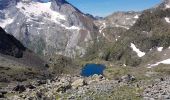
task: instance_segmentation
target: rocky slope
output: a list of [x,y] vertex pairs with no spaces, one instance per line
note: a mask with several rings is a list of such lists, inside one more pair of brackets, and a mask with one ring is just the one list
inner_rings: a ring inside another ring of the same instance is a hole
[[[76,76],[64,75],[55,78],[51,80],[48,80],[44,82],[36,81],[30,83],[29,85],[25,84],[26,85],[22,84],[18,85],[15,87],[9,87],[9,89],[12,89],[7,93],[5,93],[4,97],[8,95],[7,99],[12,100],[10,99],[16,100],[20,99],[20,100],[39,99],[45,100],[47,99],[51,100],[56,99],[66,100],[71,99],[71,100],[78,99],[84,100],[93,99],[103,99],[107,97],[107,99],[121,99],[121,97],[115,96],[113,95],[116,90],[117,89],[122,86],[127,86],[132,87],[133,85],[130,86],[129,82],[134,80],[131,78],[128,79],[126,75],[122,81],[114,80],[109,80],[104,77],[105,76],[99,75],[94,75],[90,77],[86,78],[80,77],[82,76]],[[138,98],[136,94],[132,95],[137,97],[129,97],[129,99]],[[11,93],[10,92],[14,95],[8,96]],[[16,94],[20,93],[19,94],[19,95]]]
[[[128,29],[126,30],[116,29],[111,28],[106,31],[106,27],[108,26],[115,27],[114,24],[116,25],[118,23],[114,22],[114,16],[112,19],[113,21],[109,21],[109,22],[113,22],[113,24],[105,24],[100,28],[100,32],[106,39],[107,40],[111,41],[111,43],[107,42],[101,42],[100,40],[96,47],[98,49],[99,49],[95,55],[94,54],[95,58],[98,57],[104,59],[108,61],[119,61],[117,62],[123,65],[136,66],[137,66],[141,64],[148,67],[153,64],[161,61],[168,60],[170,56],[168,54],[169,50],[168,47],[170,46],[169,41],[169,35],[170,31],[169,24],[170,23],[169,18],[169,5],[168,0],[165,0],[164,2],[157,6],[139,13],[138,17],[135,15],[130,15],[128,16],[133,16],[130,22],[136,21],[135,22],[132,26],[129,23],[130,29],[127,25]],[[117,21],[121,26],[121,20]],[[125,19],[122,19],[122,24],[124,20],[125,22],[126,20],[126,16]],[[123,15],[118,13],[117,15]]]
[[20,42],[13,36],[9,34],[7,34],[0,26],[0,53],[2,57],[4,57],[8,58],[12,60],[17,60],[15,61],[20,62],[29,66],[30,64],[30,67],[32,63],[32,66],[37,67],[43,67],[45,63],[45,61],[43,61],[40,57],[36,56],[36,54],[29,50],[25,47],[23,46],[21,42]]
[[37,80],[30,82],[32,83],[24,84],[12,85],[0,92],[0,96],[9,100],[28,100],[32,99],[53,100],[57,99],[66,100],[75,100],[79,99],[83,100],[87,100],[91,99],[96,100],[101,100],[105,99],[110,100],[124,100],[128,99],[133,100],[152,100],[150,99],[156,100],[158,99],[169,100],[170,96],[169,86],[169,78],[158,78],[154,79],[152,83],[148,84],[146,83],[152,81],[145,81],[135,82],[135,77],[128,75],[123,76],[120,80],[109,80],[104,77],[105,76],[99,75],[94,75],[90,77],[86,78],[79,76],[62,75],[53,79],[44,81]]
[[57,75],[64,73],[71,74],[75,74],[79,73],[79,64],[74,62],[72,59],[62,56],[57,55],[56,54],[54,58],[50,57],[41,57],[36,54],[30,50],[25,47],[24,46],[22,43],[13,36],[7,33],[0,27],[0,92],[3,86],[4,88],[10,84],[13,84],[23,82],[30,82],[30,81],[35,79],[35,80],[39,79],[40,80],[50,79]]
[[26,80],[30,78],[35,78],[34,74],[35,75],[37,75],[37,78],[41,74],[41,70],[42,72],[46,70],[47,70],[46,66],[45,66],[47,62],[43,59],[36,55],[36,54],[29,50],[25,47],[15,38],[11,35],[6,33],[1,27],[0,29],[0,82],[5,82],[9,83],[11,81],[22,81]]
[[113,41],[111,42],[117,41],[121,34],[126,31],[134,25],[136,21],[139,17],[141,13],[140,12],[136,12],[130,11],[132,12],[128,11],[130,12],[119,12],[113,13],[113,14],[106,17],[102,19],[96,20],[95,23],[99,28],[99,32],[101,35],[102,36],[110,42]]
[[61,54],[69,57],[82,56],[85,54],[86,48],[90,43],[93,43],[93,41],[97,34],[97,29],[93,23],[92,19],[88,17],[76,8],[64,0],[52,0],[48,2],[42,2],[39,0],[5,0],[1,0],[0,3],[1,7],[0,8],[0,14],[1,12],[0,21],[1,22],[0,26],[4,28],[7,32],[11,34],[19,40],[27,47],[37,53],[43,55]]

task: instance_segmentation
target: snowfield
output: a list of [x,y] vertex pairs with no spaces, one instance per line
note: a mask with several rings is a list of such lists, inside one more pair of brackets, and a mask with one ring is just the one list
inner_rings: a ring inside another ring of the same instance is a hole
[[141,51],[137,48],[136,47],[132,42],[130,47],[134,50],[132,51],[135,51],[137,53],[138,57],[143,57],[145,54],[146,53]]
[[165,17],[165,21],[168,23],[170,23],[170,19],[167,17]]
[[51,9],[51,2],[44,3],[36,2],[32,2],[28,4],[28,3],[19,2],[16,7],[24,14],[28,17],[31,18],[32,18],[32,15],[37,16],[44,16],[48,19],[52,21],[57,22],[60,20],[66,20],[65,16]]
[[160,64],[170,64],[170,59],[166,59],[166,60],[161,61],[151,65],[151,66],[147,68],[150,68],[156,66],[158,66]]

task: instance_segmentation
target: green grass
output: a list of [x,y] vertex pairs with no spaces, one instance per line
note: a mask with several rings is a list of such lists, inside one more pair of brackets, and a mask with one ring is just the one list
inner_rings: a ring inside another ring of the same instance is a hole
[[109,100],[141,100],[142,98],[140,96],[141,92],[142,94],[143,89],[137,88],[135,87],[124,86],[117,88],[112,94],[112,99]]
[[155,73],[156,72],[158,72],[158,74],[163,75],[170,75],[170,65],[167,65],[161,64],[157,66],[154,68]]

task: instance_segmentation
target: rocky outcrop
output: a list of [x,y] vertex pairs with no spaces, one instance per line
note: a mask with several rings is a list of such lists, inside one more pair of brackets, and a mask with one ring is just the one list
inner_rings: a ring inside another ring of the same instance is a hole
[[[19,85],[21,86],[27,89],[23,91],[18,95],[6,97],[10,100],[12,99],[14,100],[21,99],[78,99],[76,98],[86,99],[88,95],[90,99],[91,98],[95,97],[95,95],[105,93],[107,92],[109,96],[110,94],[111,96],[111,92],[114,87],[118,86],[118,82],[115,80],[109,81],[103,78],[102,80],[98,81],[97,81],[93,78],[102,77],[97,75],[91,77],[85,78],[84,78],[80,76],[76,76],[64,75],[62,76],[54,78],[56,79],[48,80],[46,84],[44,84],[37,86],[35,83],[37,82],[32,82],[36,88],[32,89],[28,89],[25,85]],[[16,87],[18,89],[22,89],[21,87],[19,88],[18,85],[14,88],[16,90]],[[87,82],[91,84],[85,84],[85,82]],[[18,94],[20,91],[16,91]],[[88,81],[93,81],[91,83]],[[88,94],[91,93],[91,96]],[[93,91],[95,92],[90,92]]]

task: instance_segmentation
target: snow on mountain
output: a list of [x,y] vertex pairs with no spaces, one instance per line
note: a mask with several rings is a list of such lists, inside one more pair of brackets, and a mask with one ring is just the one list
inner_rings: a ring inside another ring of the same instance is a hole
[[130,47],[134,50],[132,51],[135,51],[137,53],[138,57],[143,57],[145,54],[145,52],[140,51],[132,42]]
[[71,57],[81,56],[86,53],[85,52],[88,45],[93,43],[93,39],[95,35],[96,37],[97,32],[94,24],[91,18],[90,18],[84,14],[76,8],[64,0],[52,0],[48,2],[43,3],[38,0],[19,0],[21,1],[16,0],[10,1],[2,0],[1,2],[5,2],[3,6],[0,11],[0,26],[1,26],[9,33],[10,33],[23,43],[24,45],[35,52],[39,54],[46,55],[60,54]]
[[25,15],[30,18],[33,18],[30,16],[43,16],[52,21],[57,23],[59,19],[60,20],[66,20],[65,16],[61,14],[58,12],[52,10],[51,7],[51,2],[44,3],[36,2],[33,1],[29,3],[18,2],[16,7]]
[[167,17],[165,17],[165,21],[168,23],[170,23],[170,19]]
[[153,68],[151,67],[158,66],[160,64],[170,64],[170,59],[167,59],[156,63],[149,66],[148,68]]
[[14,20],[13,18],[8,18],[6,19],[2,20],[4,19],[0,20],[0,25],[3,29],[4,28],[8,25],[12,23]]
[[139,17],[140,13],[138,12],[115,12],[117,13],[113,13],[113,14],[109,16],[104,19],[105,23],[109,24],[106,26],[111,27],[121,27],[127,29],[129,29],[132,25],[133,27],[133,23],[134,25],[136,21]]
[[140,17],[137,15],[135,15],[134,18],[138,19]]
[[157,51],[161,52],[163,49],[163,47],[157,47]]
[[115,27],[119,27],[124,28],[128,30],[130,28],[128,27],[116,24]]
[[138,18],[140,14],[140,12],[115,12],[117,13],[113,13],[113,14],[106,17],[102,19],[96,20],[94,21],[96,25],[97,27],[98,25],[99,30],[99,34],[100,32],[102,37],[103,37],[110,42],[113,42],[118,40],[118,37],[116,36],[121,36],[119,35],[125,31],[129,30],[136,22],[137,18],[138,20],[137,16]]
[[164,0],[164,5],[166,9],[169,9],[170,7],[170,0]]

